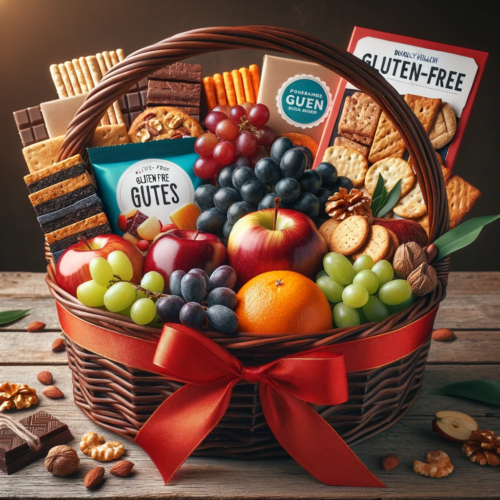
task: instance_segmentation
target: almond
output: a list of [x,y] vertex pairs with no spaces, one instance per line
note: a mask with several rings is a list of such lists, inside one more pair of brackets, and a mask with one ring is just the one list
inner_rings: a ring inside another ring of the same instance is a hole
[[84,479],[84,486],[89,489],[96,487],[102,480],[104,476],[105,470],[103,467],[97,467],[90,470],[86,475]]
[[61,351],[65,349],[64,339],[60,338],[58,338],[53,342],[51,347],[52,351],[57,352]]
[[53,378],[51,372],[47,371],[41,371],[37,376],[38,381],[42,384],[45,385],[51,385],[53,381]]
[[395,468],[399,465],[399,458],[394,454],[390,454],[388,455],[382,459],[382,464],[384,469],[387,471],[391,470]]
[[60,389],[55,386],[51,385],[51,386],[46,387],[42,392],[45,396],[51,399],[59,399],[64,397],[63,393]]
[[123,477],[127,477],[131,472],[135,464],[129,461],[125,460],[124,461],[120,461],[115,464],[109,471],[109,473],[118,476]]
[[425,250],[427,257],[427,263],[429,264],[434,260],[438,253],[438,249],[436,245],[433,243],[429,245],[428,245]]
[[38,321],[33,321],[35,322],[32,322],[28,325],[27,330],[29,332],[36,332],[44,330],[46,326],[46,324],[42,322]]
[[444,329],[439,329],[434,331],[432,334],[432,339],[436,341],[440,341],[447,342],[452,341],[456,339],[456,337],[453,331],[452,330],[443,328]]

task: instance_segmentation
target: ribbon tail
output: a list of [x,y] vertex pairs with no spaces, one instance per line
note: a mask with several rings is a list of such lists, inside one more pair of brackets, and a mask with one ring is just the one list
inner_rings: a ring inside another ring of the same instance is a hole
[[336,432],[304,401],[285,391],[280,391],[268,384],[260,382],[260,396],[263,412],[269,427],[280,444],[302,467],[319,480],[327,485],[367,487],[386,487],[366,467]]
[[228,380],[211,384],[197,385],[185,385],[170,396],[155,412],[144,425],[134,440],[149,456],[160,472],[166,485],[178,469],[220,421],[227,409],[230,400],[232,389],[237,380]]

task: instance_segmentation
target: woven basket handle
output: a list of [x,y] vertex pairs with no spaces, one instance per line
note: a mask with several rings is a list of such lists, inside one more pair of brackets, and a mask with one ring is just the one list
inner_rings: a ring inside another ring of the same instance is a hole
[[429,219],[429,238],[431,242],[448,230],[449,221],[447,199],[441,168],[427,134],[417,117],[397,92],[377,71],[345,50],[313,36],[293,30],[267,26],[247,26],[243,27],[219,27],[199,29],[179,34],[135,52],[110,70],[101,81],[89,94],[69,125],[59,156],[60,160],[85,151],[101,118],[112,103],[127,92],[132,85],[158,69],[193,56],[216,51],[240,49],[261,49],[289,54],[318,64],[336,73],[367,94],[379,104],[392,121],[401,135],[414,162],[415,171],[427,207]]

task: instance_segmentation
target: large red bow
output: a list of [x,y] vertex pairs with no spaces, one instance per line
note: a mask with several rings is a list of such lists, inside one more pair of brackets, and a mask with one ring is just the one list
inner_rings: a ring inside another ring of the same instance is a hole
[[332,485],[384,487],[382,483],[367,469],[335,431],[307,404],[336,405],[348,400],[347,373],[371,369],[396,361],[421,347],[429,339],[437,308],[410,325],[386,334],[350,342],[336,344],[281,358],[268,364],[255,367],[244,367],[237,358],[199,332],[177,325],[165,325],[159,343],[130,337],[87,323],[57,304],[62,330],[76,343],[94,352],[130,366],[158,373],[186,384],[167,399],[142,427],[135,440],[150,456],[167,482],[176,471],[220,421],[226,412],[234,385],[241,380],[259,384],[259,394],[264,415],[271,430],[284,449],[303,467],[322,482]]

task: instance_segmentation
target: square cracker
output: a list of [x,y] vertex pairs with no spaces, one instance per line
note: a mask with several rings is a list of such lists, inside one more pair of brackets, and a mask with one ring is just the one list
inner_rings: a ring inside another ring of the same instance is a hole
[[368,159],[370,163],[375,163],[381,160],[392,156],[402,158],[405,150],[405,144],[399,133],[387,115],[382,111]]
[[448,198],[448,202],[450,221],[450,228],[456,227],[460,221],[472,208],[475,202],[482,194],[479,190],[467,182],[457,175],[453,175],[446,185],[446,190]]
[[434,99],[410,94],[406,94],[404,99],[422,124],[426,132],[429,133],[433,124],[435,118],[441,106],[441,99]]
[[340,176],[344,176],[350,178],[355,188],[363,186],[368,168],[368,162],[364,156],[356,149],[340,146],[333,146],[328,148],[327,148],[324,154],[323,161],[328,162],[335,166]]
[[101,147],[115,145],[125,144],[129,144],[130,140],[127,129],[125,124],[117,124],[113,125],[109,125],[97,127],[92,140],[91,147]]
[[373,101],[369,96],[363,93],[357,92],[351,96],[347,96],[345,100],[342,115],[339,124],[339,132],[343,133],[354,134],[366,137],[373,139],[381,112],[380,106]]
[[363,136],[357,134],[353,134],[345,132],[339,132],[339,135],[344,137],[355,142],[368,146],[372,145],[373,139],[369,137]]
[[369,148],[366,146],[357,143],[345,137],[339,136],[337,136],[334,141],[334,146],[341,146],[348,147],[353,149],[357,149],[363,156],[367,157],[369,152]]
[[31,145],[23,148],[23,153],[26,162],[31,173],[37,172],[42,169],[57,163],[57,159],[61,146],[63,142],[64,136],[60,136],[37,143]]

